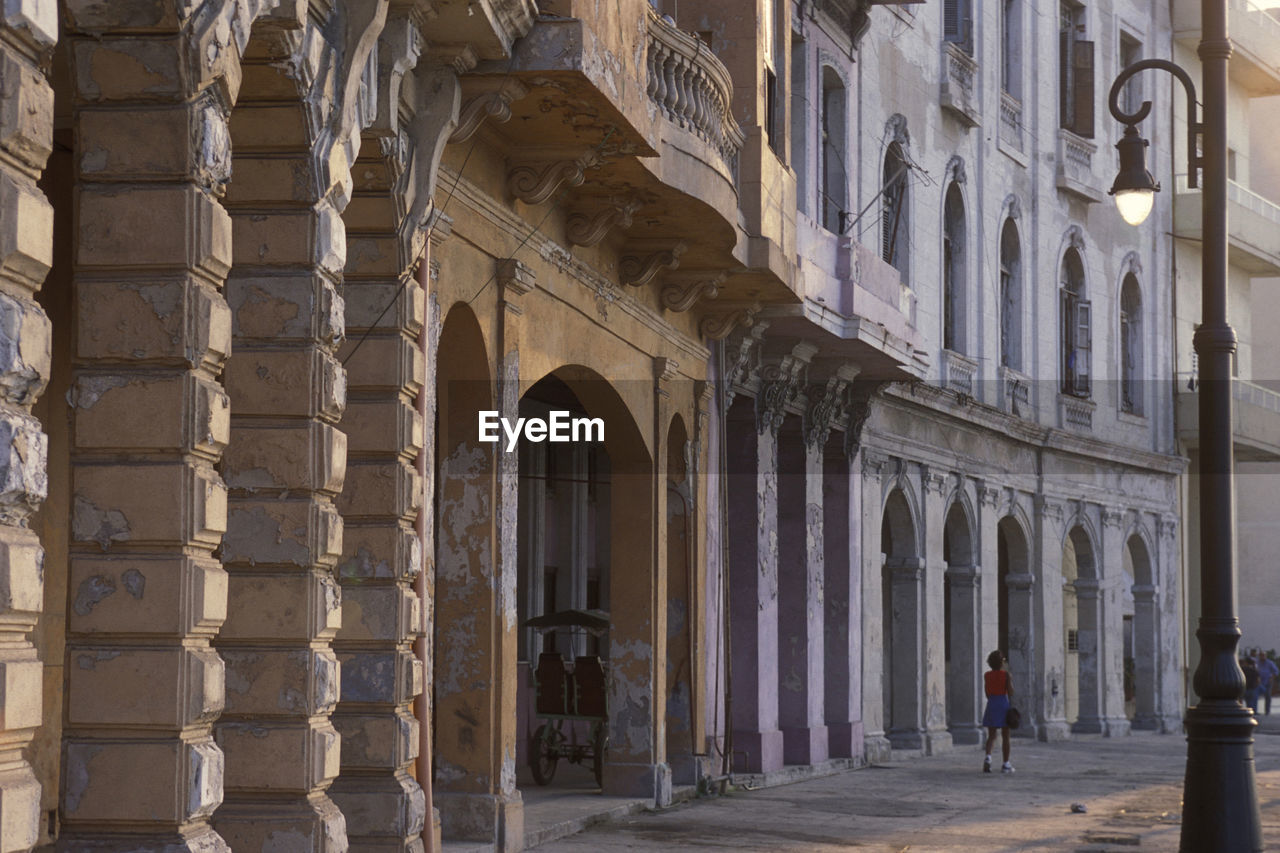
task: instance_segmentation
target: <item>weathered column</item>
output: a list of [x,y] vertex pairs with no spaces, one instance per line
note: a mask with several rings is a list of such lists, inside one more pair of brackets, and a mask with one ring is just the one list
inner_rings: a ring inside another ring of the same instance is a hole
[[[1135,630],[1134,648],[1135,690],[1136,705],[1132,728],[1143,730],[1159,730],[1160,724],[1156,711],[1157,697],[1157,674],[1162,662],[1158,645],[1159,638],[1155,631]],[[1135,614],[1135,626],[1156,626],[1156,616],[1158,588],[1151,584],[1140,584],[1133,587]]]
[[1155,712],[1160,722],[1160,731],[1167,732],[1179,732],[1188,699],[1184,688],[1182,647],[1180,643],[1182,606],[1181,595],[1181,556],[1178,518],[1172,514],[1154,519],[1158,532],[1156,552],[1153,556],[1153,576],[1159,579],[1155,605],[1156,631],[1159,641]]
[[892,642],[889,665],[892,670],[884,675],[892,682],[888,736],[893,748],[910,750],[927,749],[925,726],[925,710],[922,704],[926,626],[925,613],[926,563],[921,558],[898,558],[888,557],[886,563],[889,573],[890,624],[885,629]]
[[[333,853],[347,849],[346,820],[326,792],[339,771],[340,738],[331,720],[343,675],[353,695],[371,698],[410,693],[414,669],[371,667],[341,674],[331,643],[342,622],[342,595],[334,571],[343,546],[343,521],[334,503],[346,480],[347,435],[336,427],[346,406],[346,371],[334,355],[343,338],[345,305],[339,291],[347,251],[341,214],[348,175],[332,143],[316,133],[315,116],[327,117],[332,106],[322,94],[303,99],[304,77],[299,45],[321,37],[299,31],[255,37],[245,63],[247,85],[231,119],[236,181],[228,190],[236,261],[227,279],[234,349],[224,375],[232,406],[230,442],[222,469],[230,490],[228,524],[221,555],[228,574],[228,617],[216,643],[227,666],[228,704],[216,730],[227,759],[226,795],[213,823],[235,849],[257,851],[294,837],[302,852]],[[396,499],[407,504],[413,483],[401,481]],[[294,10],[288,26],[302,28],[306,8]]]
[[397,155],[398,147],[367,138],[353,171],[355,196],[343,215],[347,234],[347,262],[344,274],[347,342],[340,354],[346,360],[348,404],[341,424],[348,437],[348,459],[344,490],[337,502],[344,523],[343,552],[337,571],[342,588],[343,620],[333,643],[342,675],[342,690],[332,721],[341,738],[341,769],[330,795],[345,816],[351,848],[372,851],[418,851],[425,817],[423,791],[410,772],[421,745],[412,703],[423,687],[422,663],[413,654],[412,643],[422,624],[421,603],[412,586],[422,569],[422,551],[415,527],[425,491],[416,465],[423,448],[423,421],[415,402],[426,380],[426,365],[419,343],[425,316],[425,292],[413,274],[423,235],[412,224],[398,222],[396,189],[408,164]]
[[778,719],[778,650],[777,627],[778,560],[776,538],[777,500],[777,439],[771,430],[757,431],[751,400],[740,399],[730,410],[727,425],[729,576],[730,591],[732,717],[735,771],[760,773],[780,769],[783,764],[783,738]]
[[[1008,657],[1007,667],[1014,687],[1013,701],[1028,722],[1017,731],[1019,737],[1035,735],[1043,717],[1042,686],[1046,681],[1036,676],[1034,668],[1043,651],[1040,645],[1048,639],[1044,632],[1036,631],[1034,627],[1038,622],[1035,605],[1035,578],[1030,572],[1011,572],[1005,576],[1008,597],[1009,649],[1001,649]],[[1062,682],[1060,674],[1056,682],[1049,680],[1049,699],[1060,699]],[[1059,693],[1053,693],[1055,682]],[[1058,630],[1062,629],[1059,615]]]
[[35,628],[43,607],[43,548],[27,521],[47,495],[46,436],[30,411],[50,377],[51,323],[34,299],[53,262],[53,209],[36,184],[52,151],[54,95],[42,71],[57,36],[58,11],[53,0],[7,4],[0,17],[0,354],[0,441],[4,489],[0,502],[0,662],[4,688],[0,695],[0,852],[28,850],[38,842],[42,814],[40,785],[23,753],[42,720],[43,667],[28,636]]
[[823,455],[815,434],[803,435],[797,417],[789,417],[779,434],[778,510],[777,525],[779,556],[779,719],[784,738],[784,761],[788,764],[815,764],[828,759],[828,733],[824,718],[824,635],[823,576],[824,572],[823,511]]
[[949,566],[946,573],[949,599],[951,662],[947,670],[947,696],[950,713],[949,732],[953,743],[975,744],[980,742],[983,734],[980,724],[985,698],[983,687],[983,662],[985,658],[979,645],[980,629],[980,605],[979,600],[980,568],[972,566]]
[[1123,527],[1125,516],[1122,511],[1101,507],[1101,535],[1097,573],[1101,579],[1098,617],[1099,653],[1098,700],[1102,731],[1109,736],[1128,735],[1131,725],[1125,710],[1124,681],[1124,637],[1123,600],[1126,582],[1123,570],[1125,552],[1129,549]]
[[[1027,581],[1034,618],[1026,623],[1032,627],[1033,634],[1028,643],[1032,662],[1026,671],[1030,679],[1023,694],[1026,704],[1035,708],[1038,739],[1048,741],[1059,741],[1069,737],[1070,730],[1065,717],[1066,664],[1063,616],[1062,561],[1065,508],[1059,501],[1037,494],[1034,499],[1035,540],[1031,554],[1032,576]],[[1015,584],[1022,585],[1012,574],[1008,579],[1011,599],[1010,625],[1017,625],[1013,603]]]
[[[1009,655],[1000,636],[1000,597],[1002,593],[999,575],[1000,565],[999,547],[1001,518],[1000,513],[1001,491],[978,480],[975,486],[978,497],[976,527],[980,565],[977,571],[977,588],[975,592],[979,616],[978,629],[975,635],[978,674],[971,688],[977,705],[977,722],[981,719],[986,700],[982,673],[986,671],[985,657],[993,650],[999,649]],[[978,726],[979,737],[985,737],[986,731]],[[953,733],[953,738],[959,743],[965,742]]]
[[950,750],[952,744],[947,725],[947,692],[945,576],[947,568],[943,553],[947,492],[954,484],[954,478],[922,465],[921,472],[924,524],[925,558],[922,582],[919,628],[920,636],[921,711],[924,730],[924,747],[927,754]]
[[823,531],[824,565],[823,599],[824,621],[824,704],[830,756],[836,758],[862,758],[863,725],[861,702],[861,649],[862,645],[860,535],[861,486],[853,472],[859,465],[855,456],[852,460],[840,446],[829,445],[823,460]]
[[223,794],[223,756],[211,733],[224,701],[223,663],[209,643],[227,614],[227,576],[213,553],[226,527],[226,492],[216,467],[228,439],[228,401],[218,379],[230,348],[230,320],[220,287],[231,263],[232,223],[216,197],[231,173],[224,104],[233,101],[239,77],[237,44],[227,39],[228,20],[214,6],[145,4],[66,4],[77,141],[79,180],[75,256],[76,326],[72,404],[72,519],[60,849],[218,851],[230,849],[208,823]]
[[891,745],[886,732],[887,725],[884,696],[890,675],[884,668],[884,648],[891,626],[885,623],[883,603],[885,592],[883,581],[882,524],[883,500],[881,479],[885,461],[882,455],[864,448],[861,453],[861,514],[860,518],[862,606],[861,610],[862,638],[861,659],[862,681],[862,716],[865,733],[865,755],[868,763],[887,761],[891,755]]

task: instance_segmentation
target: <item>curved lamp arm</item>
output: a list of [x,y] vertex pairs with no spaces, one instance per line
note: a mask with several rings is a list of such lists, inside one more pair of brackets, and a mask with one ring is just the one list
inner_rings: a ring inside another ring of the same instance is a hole
[[1197,155],[1197,138],[1203,131],[1203,124],[1197,119],[1197,105],[1195,85],[1190,76],[1181,66],[1165,59],[1145,59],[1134,63],[1122,70],[1113,83],[1108,98],[1110,112],[1115,119],[1128,126],[1135,126],[1149,115],[1152,107],[1151,101],[1144,101],[1133,115],[1126,113],[1120,108],[1119,98],[1124,85],[1139,72],[1149,69],[1166,70],[1182,83],[1187,97],[1187,134],[1188,188],[1198,188],[1198,171],[1203,165],[1203,158]]

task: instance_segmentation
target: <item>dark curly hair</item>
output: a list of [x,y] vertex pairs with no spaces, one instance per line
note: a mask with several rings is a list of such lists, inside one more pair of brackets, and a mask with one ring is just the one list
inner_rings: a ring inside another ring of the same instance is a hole
[[990,653],[987,658],[987,663],[990,669],[994,670],[999,668],[1007,659],[1001,651],[995,650]]

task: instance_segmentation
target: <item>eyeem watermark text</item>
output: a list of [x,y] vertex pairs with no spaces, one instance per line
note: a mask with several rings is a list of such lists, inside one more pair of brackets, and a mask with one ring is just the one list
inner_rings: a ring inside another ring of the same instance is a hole
[[599,418],[573,417],[570,412],[562,410],[552,410],[547,418],[518,418],[514,424],[494,410],[479,411],[478,440],[482,442],[495,443],[501,439],[499,428],[506,437],[506,453],[515,450],[522,435],[526,440],[537,443],[545,441],[556,443],[583,442],[604,442],[604,420]]

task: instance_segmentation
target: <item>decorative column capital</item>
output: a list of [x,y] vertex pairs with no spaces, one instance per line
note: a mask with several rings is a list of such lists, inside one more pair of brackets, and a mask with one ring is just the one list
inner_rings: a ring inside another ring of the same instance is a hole
[[[745,386],[751,373],[753,357],[758,351],[769,324],[768,320],[757,323],[748,323],[746,329],[738,339],[725,347],[726,363],[722,367],[725,386],[726,406],[731,405],[735,395],[737,386]],[[709,318],[703,318],[704,325]]]
[[861,436],[866,422],[869,418],[873,397],[886,383],[880,380],[851,382],[846,405],[847,423],[845,430],[845,451],[850,460],[858,454],[861,444]]
[[805,411],[803,431],[806,444],[817,447],[826,445],[831,430],[844,415],[847,406],[849,386],[858,374],[860,368],[851,364],[842,364],[826,379],[825,384],[813,384],[807,394],[809,405]]
[[788,353],[764,361],[760,369],[760,390],[756,400],[757,429],[761,433],[768,431],[776,435],[784,420],[787,407],[795,402],[802,387],[806,368],[818,349],[815,345],[802,341],[795,344]]

